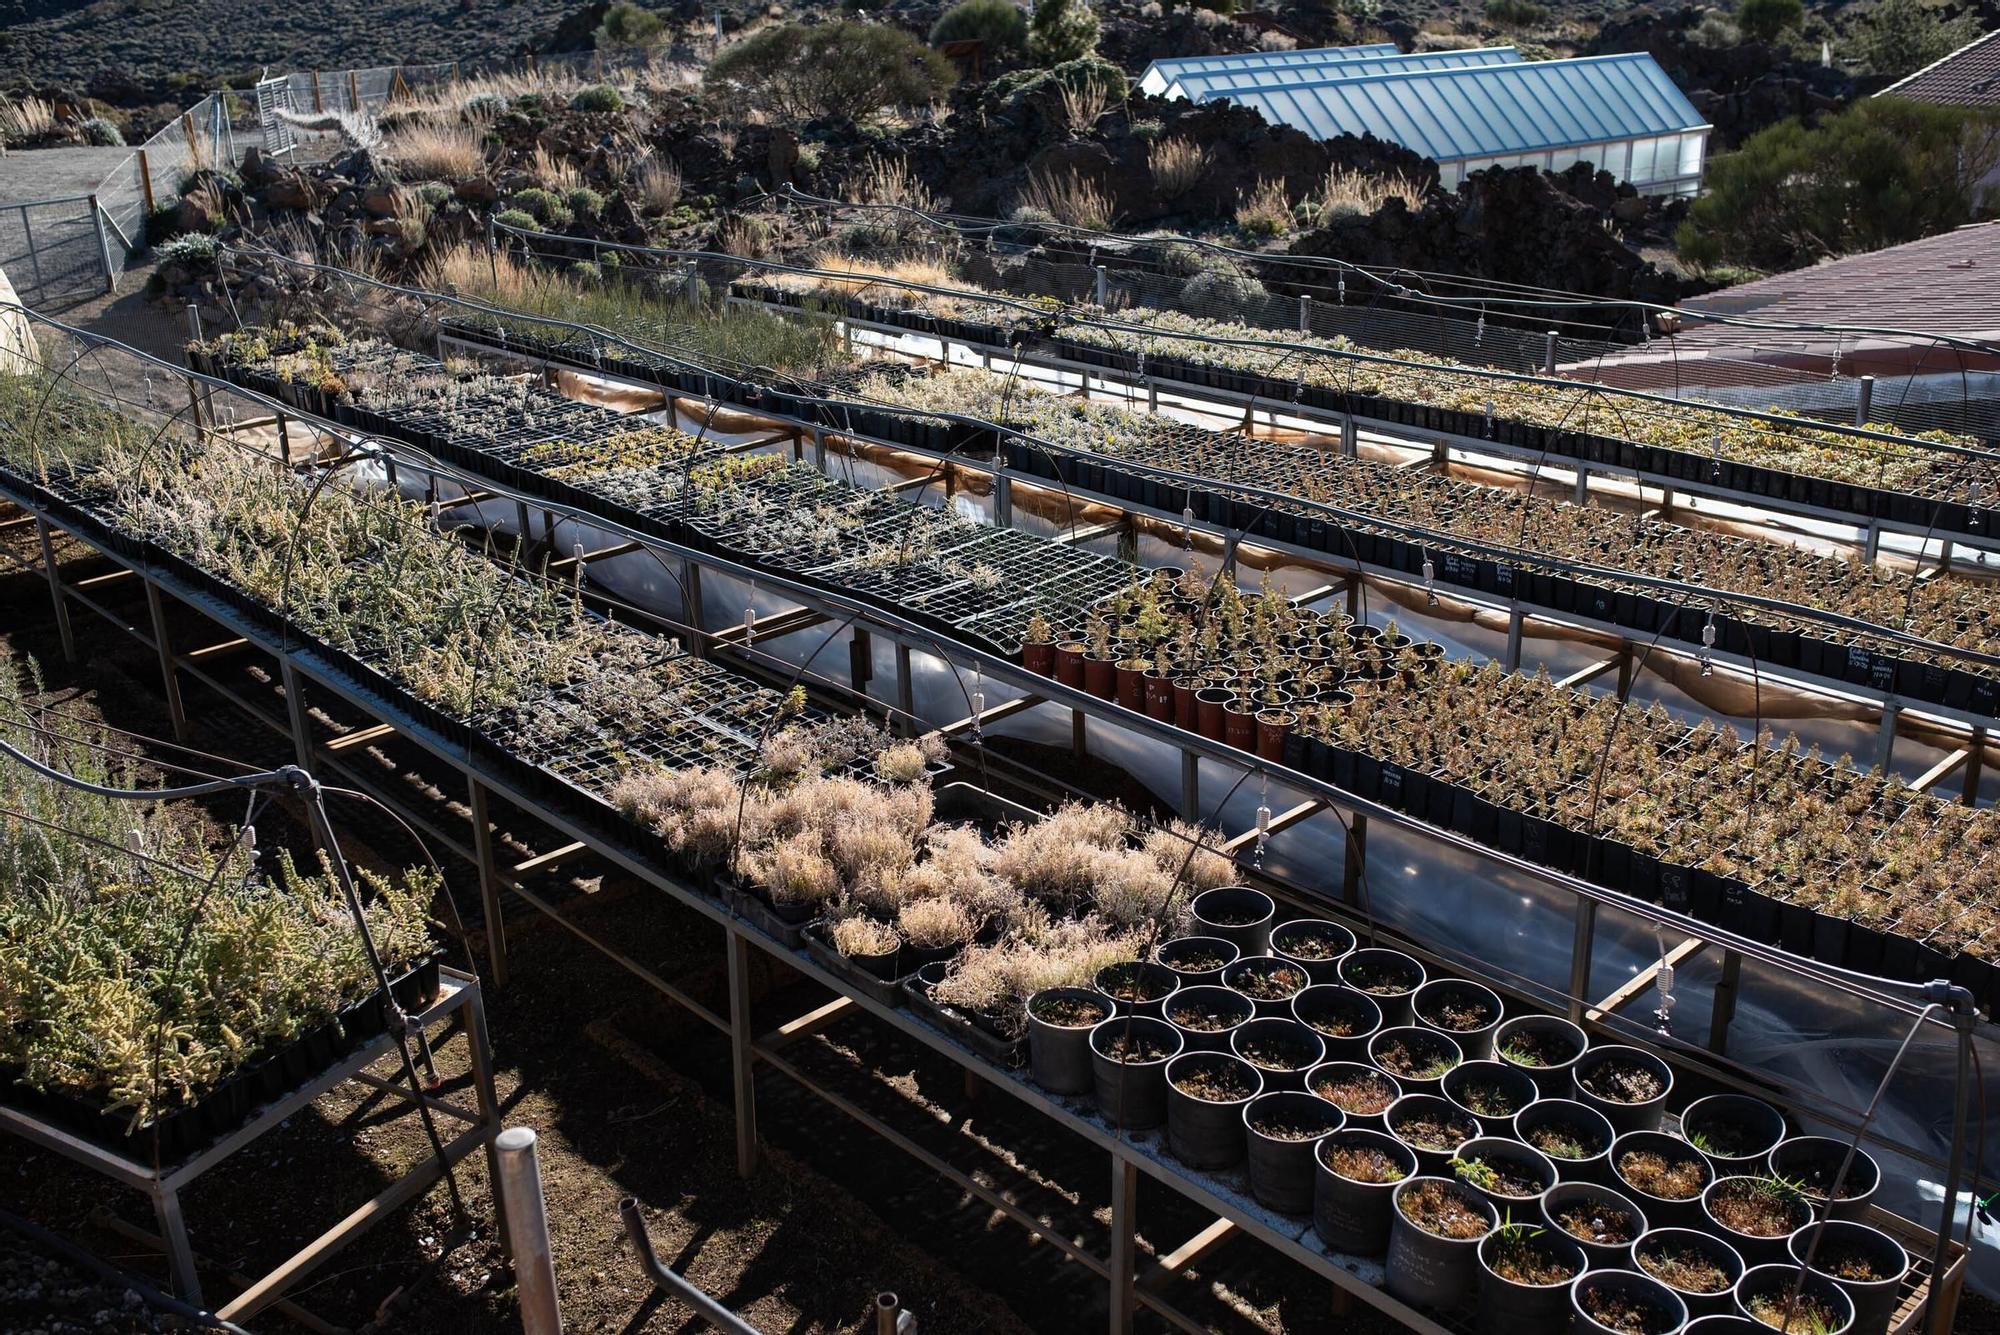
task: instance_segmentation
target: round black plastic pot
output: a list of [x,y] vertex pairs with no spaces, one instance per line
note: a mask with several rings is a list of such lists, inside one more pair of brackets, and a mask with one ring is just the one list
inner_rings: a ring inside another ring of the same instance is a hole
[[1276,906],[1269,896],[1248,886],[1232,885],[1213,888],[1194,897],[1189,908],[1200,935],[1218,937],[1234,943],[1242,956],[1268,954]]
[[[1691,1316],[1730,1314],[1734,1312],[1733,1289],[1747,1267],[1742,1256],[1724,1240],[1701,1230],[1672,1228],[1650,1230],[1631,1245],[1630,1266],[1672,1289],[1682,1300]],[[1692,1290],[1673,1283],[1667,1277],[1648,1268],[1646,1259],[1658,1260],[1678,1252],[1691,1252],[1719,1267],[1724,1274],[1724,1284],[1719,1289],[1706,1292]]]
[[1471,1114],[1487,1134],[1512,1135],[1514,1118],[1536,1101],[1539,1092],[1531,1078],[1518,1068],[1494,1061],[1465,1061],[1443,1076],[1440,1092],[1449,1101]]
[[[1491,1205],[1476,1193],[1449,1179],[1418,1177],[1405,1180],[1393,1189],[1390,1239],[1385,1267],[1388,1292],[1407,1303],[1436,1310],[1451,1310],[1473,1298],[1479,1273],[1478,1244],[1500,1222]],[[1415,1224],[1402,1207],[1406,1197],[1424,1183],[1440,1184],[1454,1194],[1463,1205],[1486,1218],[1486,1229],[1477,1236],[1463,1239],[1442,1237]]]
[[1314,984],[1329,984],[1337,981],[1339,960],[1356,948],[1356,938],[1349,929],[1333,921],[1316,919],[1296,919],[1273,928],[1270,939],[1270,953],[1303,966]]
[[1385,1027],[1407,1025],[1411,1019],[1411,998],[1426,980],[1425,970],[1418,961],[1400,952],[1381,948],[1362,948],[1349,953],[1339,961],[1337,972],[1340,982],[1368,994],[1381,1010]]
[[[1586,1270],[1587,1258],[1571,1238],[1545,1230],[1523,1230],[1500,1227],[1481,1241],[1476,1251],[1479,1267],[1477,1331],[1482,1335],[1538,1335],[1561,1330],[1568,1320],[1571,1283]],[[1541,1263],[1561,1267],[1568,1272],[1563,1278],[1540,1284],[1503,1276],[1494,1267],[1503,1255],[1515,1248],[1523,1249]]]
[[1770,1335],[1771,1329],[1732,1311],[1728,1314],[1697,1317],[1682,1329],[1682,1335]]
[[[1214,985],[1198,985],[1179,989],[1163,1003],[1162,1016],[1176,1027],[1188,1050],[1229,1052],[1232,1033],[1255,1017],[1255,1008],[1250,999],[1230,989]],[[1203,1027],[1220,1023],[1220,1028]]]
[[[1476,1120],[1438,1095],[1413,1093],[1402,1096],[1383,1115],[1385,1131],[1410,1147],[1417,1157],[1421,1171],[1427,1175],[1444,1176],[1449,1174],[1449,1162],[1462,1144],[1478,1136],[1480,1131]],[[1451,1143],[1443,1146],[1413,1141],[1412,1123],[1419,1120],[1439,1123],[1449,1129]]]
[[1383,1028],[1369,1042],[1368,1051],[1371,1062],[1395,1078],[1408,1093],[1440,1094],[1444,1076],[1461,1063],[1462,1055],[1450,1037],[1440,1032],[1416,1026]]
[[[1282,1017],[1259,1017],[1237,1028],[1230,1036],[1230,1050],[1258,1069],[1267,1091],[1280,1090],[1304,1091],[1306,1073],[1323,1062],[1325,1055],[1324,1044],[1316,1033],[1295,1020]],[[1280,1059],[1277,1064],[1265,1064],[1273,1057]]]
[[[1551,1230],[1572,1238],[1583,1249],[1593,1269],[1622,1267],[1629,1264],[1631,1245],[1648,1230],[1646,1212],[1626,1193],[1592,1183],[1558,1183],[1543,1194],[1537,1208],[1542,1223]],[[1589,1220],[1603,1223],[1603,1231],[1593,1228],[1591,1236],[1583,1236],[1562,1222],[1562,1216],[1580,1205],[1590,1211]],[[1622,1221],[1612,1218],[1614,1213],[1626,1216]]]
[[[1600,1111],[1619,1133],[1658,1129],[1674,1082],[1671,1070],[1660,1058],[1640,1049],[1618,1045],[1609,1045],[1585,1051],[1571,1067],[1572,1092],[1568,1096]],[[1615,1081],[1620,1077],[1644,1081],[1654,1091],[1647,1098],[1620,1098]]]
[[1571,1284],[1570,1299],[1573,1316],[1570,1328],[1571,1335],[1623,1335],[1630,1330],[1630,1326],[1605,1324],[1590,1314],[1595,1295],[1614,1297],[1624,1304],[1637,1304],[1644,1312],[1641,1322],[1645,1335],[1674,1335],[1685,1327],[1688,1315],[1684,1304],[1675,1292],[1647,1276],[1630,1271],[1598,1270],[1584,1274]]
[[1774,1298],[1781,1304],[1787,1300],[1795,1284],[1799,1286],[1801,1303],[1809,1299],[1832,1316],[1831,1322],[1811,1323],[1795,1308],[1785,1324],[1793,1332],[1809,1332],[1813,1335],[1850,1335],[1854,1327],[1855,1316],[1852,1300],[1831,1278],[1815,1271],[1806,1271],[1801,1284],[1799,1266],[1793,1262],[1750,1266],[1734,1289],[1735,1312],[1760,1324],[1759,1329],[1767,1332],[1778,1328],[1777,1322],[1762,1323],[1752,1310],[1758,1298]]
[[[1802,1228],[1787,1241],[1792,1261],[1806,1263],[1810,1251],[1812,1270],[1826,1274],[1847,1294],[1854,1307],[1853,1335],[1885,1335],[1899,1304],[1901,1282],[1910,1265],[1910,1258],[1897,1240],[1882,1231],[1852,1220],[1827,1220],[1822,1230],[1816,1223]],[[1866,1280],[1843,1278],[1835,1265],[1844,1258],[1863,1258],[1882,1279]]]
[[[1314,1067],[1307,1073],[1306,1087],[1309,1092],[1342,1108],[1348,1127],[1385,1131],[1384,1112],[1404,1095],[1399,1084],[1390,1076],[1365,1063],[1338,1061],[1329,1061]],[[1353,1098],[1354,1090],[1336,1091],[1334,1085],[1353,1082],[1369,1091],[1366,1100]]]
[[1381,1027],[1381,1009],[1365,994],[1337,984],[1314,984],[1292,998],[1291,1015],[1321,1036],[1330,1060],[1359,1061],[1366,1059],[1368,1042]]
[[[1046,989],[1031,996],[1026,1004],[1031,1079],[1046,1091],[1059,1094],[1083,1094],[1093,1089],[1090,1035],[1094,1026],[1112,1015],[1111,1000],[1090,989],[1067,987]],[[1053,1001],[1071,1007],[1095,1007],[1097,1017],[1087,1023],[1055,1023],[1037,1014],[1038,1002],[1045,1011]]]
[[[1245,1157],[1243,1108],[1262,1091],[1262,1081],[1255,1068],[1226,1052],[1183,1052],[1166,1066],[1168,1146],[1176,1158],[1191,1168],[1209,1170],[1228,1168]],[[1235,1077],[1248,1092],[1238,1097],[1218,1099],[1189,1092],[1189,1087],[1204,1075],[1212,1077],[1225,1072]]]
[[[1785,1183],[1766,1177],[1730,1177],[1717,1179],[1704,1190],[1702,1197],[1704,1227],[1726,1241],[1752,1266],[1779,1263],[1789,1258],[1788,1241],[1792,1233],[1813,1220],[1812,1208],[1806,1197]],[[1719,1199],[1733,1194],[1763,1196],[1786,1215],[1787,1225],[1773,1233],[1761,1234],[1741,1231],[1723,1221]]]
[[[1800,1136],[1783,1141],[1766,1156],[1770,1175],[1800,1184],[1816,1206],[1823,1204],[1849,1148],[1847,1142],[1826,1137]],[[1839,1197],[1823,1208],[1834,1219],[1862,1220],[1882,1180],[1879,1165],[1866,1151],[1856,1149]]]
[[1155,950],[1155,960],[1179,977],[1182,987],[1221,984],[1223,969],[1240,957],[1240,952],[1234,943],[1223,938],[1206,936],[1185,936],[1162,944]]
[[1160,1017],[1165,999],[1178,989],[1181,980],[1171,971],[1156,963],[1128,960],[1105,966],[1098,971],[1093,981],[1097,990],[1110,999],[1118,1015],[1129,1013],[1152,1017]]
[[1493,1056],[1495,1032],[1503,1021],[1504,1011],[1500,998],[1488,988],[1465,979],[1440,978],[1428,980],[1412,997],[1412,1011],[1417,1024],[1443,1032],[1453,1039],[1467,1060],[1482,1060]]
[[1313,1210],[1315,1183],[1315,1145],[1325,1136],[1343,1129],[1344,1116],[1337,1107],[1308,1093],[1290,1090],[1267,1092],[1247,1104],[1241,1112],[1241,1125],[1247,1130],[1248,1176],[1254,1197],[1267,1208],[1289,1215],[1307,1215]]
[[[1486,1198],[1500,1213],[1501,1219],[1525,1220],[1532,1217],[1544,1193],[1559,1183],[1553,1165],[1540,1153],[1507,1137],[1482,1135],[1464,1143],[1457,1152],[1451,1166],[1452,1174]],[[1520,1180],[1525,1190],[1511,1190],[1511,1185],[1483,1180],[1482,1169],[1490,1169]]]
[[[1146,1016],[1115,1016],[1099,1024],[1090,1033],[1093,1081],[1100,1114],[1112,1125],[1126,1129],[1145,1129],[1160,1125],[1166,1117],[1166,1092],[1165,1065],[1182,1050],[1179,1033],[1163,1020]],[[1108,1054],[1107,1047],[1127,1037],[1156,1046],[1159,1054],[1134,1060],[1122,1060]]]
[[1546,1097],[1568,1098],[1571,1090],[1571,1068],[1587,1047],[1587,1038],[1580,1027],[1561,1017],[1529,1014],[1504,1020],[1495,1033],[1495,1055],[1499,1059],[1521,1067],[1528,1072]]
[[[1608,1156],[1616,1134],[1601,1113],[1582,1104],[1562,1099],[1542,1099],[1528,1105],[1513,1119],[1512,1130],[1515,1137],[1543,1152],[1555,1167],[1561,1182],[1589,1182],[1607,1186],[1614,1185]],[[1535,1134],[1543,1129],[1563,1136],[1584,1152],[1580,1155],[1557,1152],[1553,1141],[1538,1141]]]
[[1703,1211],[1700,1190],[1681,1198],[1669,1197],[1633,1181],[1622,1166],[1625,1156],[1634,1153],[1659,1154],[1674,1164],[1690,1164],[1699,1175],[1703,1190],[1714,1181],[1713,1169],[1701,1155],[1680,1138],[1658,1131],[1637,1131],[1621,1135],[1614,1141],[1610,1153],[1613,1186],[1640,1206],[1653,1224],[1660,1227],[1705,1227],[1707,1222]]
[[1782,1113],[1765,1101],[1741,1094],[1719,1094],[1701,1098],[1688,1105],[1681,1116],[1681,1133],[1710,1163],[1718,1177],[1761,1174],[1767,1165],[1769,1152],[1785,1138],[1786,1126]]
[[[1333,1251],[1364,1256],[1379,1256],[1387,1249],[1391,1220],[1391,1196],[1396,1183],[1418,1173],[1417,1159],[1409,1147],[1378,1131],[1354,1127],[1352,1123],[1320,1140],[1316,1146],[1313,1204],[1314,1229],[1323,1243]],[[1386,1182],[1368,1182],[1342,1176],[1331,1167],[1328,1157],[1341,1147],[1372,1149],[1393,1159],[1397,1176]]]
[[1294,962],[1270,955],[1249,955],[1240,958],[1223,970],[1224,985],[1240,992],[1253,1001],[1258,1015],[1291,1018],[1291,1001],[1311,982],[1303,968]]

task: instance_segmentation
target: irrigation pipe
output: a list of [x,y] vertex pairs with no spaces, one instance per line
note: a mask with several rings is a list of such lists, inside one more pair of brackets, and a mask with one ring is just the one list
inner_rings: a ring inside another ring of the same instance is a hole
[[136,1293],[150,1306],[206,1328],[228,1332],[232,1335],[252,1335],[245,1328],[187,1303],[164,1292],[142,1278],[114,1266],[67,1239],[11,1211],[0,1209],[0,1227],[14,1232],[70,1263],[85,1268],[105,1281]]

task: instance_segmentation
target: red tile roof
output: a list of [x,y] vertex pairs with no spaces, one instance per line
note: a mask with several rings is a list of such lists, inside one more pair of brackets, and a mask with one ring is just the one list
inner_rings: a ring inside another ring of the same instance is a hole
[[1921,101],[1954,106],[2000,106],[2000,29],[1974,41],[1884,90],[1877,96],[1899,96]]

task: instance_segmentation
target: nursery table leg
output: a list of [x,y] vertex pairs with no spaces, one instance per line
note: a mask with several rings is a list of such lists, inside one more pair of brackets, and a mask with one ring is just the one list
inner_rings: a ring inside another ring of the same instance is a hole
[[54,557],[49,524],[38,514],[35,521],[42,560],[51,591],[61,644],[66,661],[74,662],[76,657],[74,642],[61,575]]
[[898,730],[915,731],[919,730],[914,711],[911,651],[907,644],[898,643],[895,647],[896,675],[896,706],[900,716],[896,721]]
[[1087,754],[1087,717],[1080,709],[1072,709],[1072,745],[1073,753],[1080,757]]
[[757,1128],[754,1077],[754,1032],[750,1006],[749,979],[749,940],[731,927],[727,932],[731,1047],[739,1174],[746,1178],[754,1174],[758,1159]]
[[1121,1156],[1114,1154],[1112,1160],[1112,1207],[1110,1269],[1109,1328],[1112,1335],[1130,1335],[1136,1306],[1135,1280],[1136,1272],[1136,1200],[1138,1181],[1137,1169]]
[[1966,761],[1963,786],[1961,790],[1960,799],[1963,804],[1970,805],[1975,801],[1979,786],[1988,730],[1983,726],[1974,728],[1968,744],[1968,756]]
[[303,681],[288,660],[280,664],[281,681],[295,747],[295,755],[299,767],[310,773],[315,769],[310,717],[307,710]]
[[1200,817],[1199,792],[1200,757],[1192,751],[1183,750],[1181,758],[1182,790],[1181,812],[1184,818],[1190,821],[1198,821]]
[[1596,922],[1596,901],[1579,897],[1575,908],[1568,1009],[1570,1021],[1580,1024],[1586,1003],[1583,999],[1589,986]]
[[493,1080],[493,1068],[482,998],[480,1002],[465,1009],[469,1061],[472,1069],[474,1089],[482,1122],[487,1134],[484,1146],[489,1179],[493,1185],[494,1213],[503,1252],[511,1258],[512,1250],[505,1213],[498,1202],[499,1158],[494,1140],[501,1128],[502,1117]]
[[1725,951],[1723,958],[1721,974],[1714,988],[1708,1048],[1718,1055],[1726,1054],[1729,1029],[1733,1017],[1741,963],[1741,956],[1733,951]]
[[1892,760],[1901,708],[1901,704],[1893,699],[1885,702],[1879,734],[1877,766],[1885,773],[1889,770]]
[[1013,524],[1013,509],[1011,491],[1012,481],[1010,477],[996,472],[993,481],[993,510],[995,527],[1003,529],[1011,528]]
[[176,1190],[162,1185],[154,1190],[154,1206],[162,1240],[180,1297],[195,1307],[202,1306],[202,1294],[196,1266]]
[[1521,647],[1524,617],[1517,599],[1510,608],[1504,666],[1509,673],[1519,671],[1521,662]]
[[188,726],[177,674],[170,633],[159,587],[147,578],[145,588],[157,654],[162,672],[164,689],[175,740],[185,742],[188,736]]
[[1359,906],[1361,874],[1366,857],[1367,817],[1359,812],[1355,812],[1350,816],[1343,865],[1343,901],[1351,906]]
[[483,785],[476,778],[468,780],[468,799],[479,873],[483,915],[485,920],[490,976],[495,987],[505,986],[508,980],[507,947],[500,895],[501,883],[496,869],[488,807],[488,795]]

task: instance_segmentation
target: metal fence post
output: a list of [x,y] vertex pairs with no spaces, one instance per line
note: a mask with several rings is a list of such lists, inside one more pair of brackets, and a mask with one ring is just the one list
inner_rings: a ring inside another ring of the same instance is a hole
[[1309,333],[1311,329],[1311,319],[1312,299],[1310,295],[1302,293],[1299,298],[1298,309],[1298,327],[1301,332]]
[[106,293],[116,292],[116,270],[113,266],[109,240],[104,221],[104,214],[95,195],[88,196],[88,206],[97,239],[99,255],[103,266]]
[[503,1129],[494,1141],[499,1167],[499,1186],[519,1294],[519,1303],[525,1335],[563,1335],[537,1148],[537,1134],[530,1128],[517,1126]]
[[1875,378],[1871,375],[1864,375],[1858,378],[1854,423],[1855,427],[1866,427],[1872,411],[1872,394]]
[[1558,332],[1554,329],[1545,332],[1544,346],[1543,371],[1545,375],[1552,376],[1556,373]]
[[1095,265],[1095,302],[1101,308],[1108,308],[1108,274],[1105,265]]
[[17,206],[21,218],[25,242],[35,279],[35,285],[38,291],[43,287],[44,283],[39,254],[35,243],[30,220],[29,207],[25,205]]

